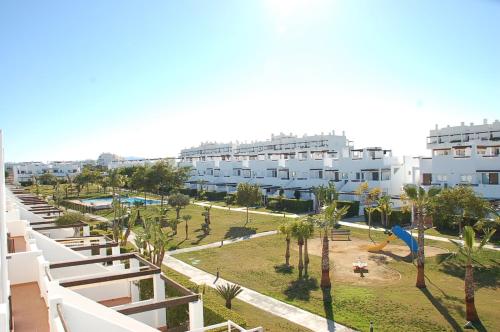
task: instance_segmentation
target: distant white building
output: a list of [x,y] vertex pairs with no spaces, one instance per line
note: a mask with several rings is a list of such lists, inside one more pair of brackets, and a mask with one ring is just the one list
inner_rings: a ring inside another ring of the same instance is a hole
[[410,157],[400,158],[394,157],[391,151],[377,147],[354,149],[344,134],[339,135],[332,133],[299,137],[291,134],[273,135],[270,140],[247,143],[207,143],[181,151],[179,166],[191,167],[191,175],[187,184],[188,188],[199,188],[203,182],[204,188],[210,191],[219,191],[234,192],[238,183],[245,182],[259,184],[266,195],[273,195],[282,188],[286,197],[295,197],[297,190],[304,199],[310,198],[311,188],[333,182],[339,192],[352,193],[361,182],[368,182],[370,187],[379,187],[388,195],[399,195],[404,184],[412,182],[413,170],[419,162]]
[[177,165],[176,164],[175,158],[143,158],[145,159],[123,160],[117,160],[112,162],[107,165],[108,169],[114,169],[127,167],[138,166],[149,166],[161,161],[167,162],[168,163],[173,166]]
[[124,160],[124,158],[119,156],[115,154],[109,153],[103,153],[98,157],[97,161],[97,165],[105,167],[108,167],[111,163]]
[[436,124],[435,129],[430,131],[430,135],[427,139],[427,146],[432,152],[432,156],[428,158],[423,157],[419,158],[419,169],[415,174],[414,182],[426,186],[435,186],[446,187],[460,185],[472,186],[476,192],[489,199],[500,200],[500,122],[497,120],[490,124],[484,119],[483,124],[477,125],[472,124],[468,125],[463,123],[459,126],[439,128]]
[[13,182],[16,184],[20,184],[32,181],[33,177],[38,177],[46,173],[52,174],[58,178],[63,180],[68,178],[68,176],[72,178],[81,172],[82,166],[82,162],[62,161],[56,161],[54,162],[45,163],[39,162],[29,162],[12,164],[12,168]]

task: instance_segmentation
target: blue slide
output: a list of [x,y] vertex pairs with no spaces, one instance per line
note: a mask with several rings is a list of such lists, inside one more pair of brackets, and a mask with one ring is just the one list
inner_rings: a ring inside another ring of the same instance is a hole
[[395,235],[407,244],[410,249],[415,254],[418,250],[418,245],[416,239],[411,236],[409,232],[406,231],[398,225],[394,225],[391,230],[393,233]]

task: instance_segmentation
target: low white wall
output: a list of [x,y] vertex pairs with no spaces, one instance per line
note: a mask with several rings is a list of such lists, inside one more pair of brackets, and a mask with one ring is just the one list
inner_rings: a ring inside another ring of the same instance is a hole
[[[139,321],[152,327],[157,327],[157,314],[162,315],[166,317],[166,309],[156,309],[158,310],[153,310],[135,314],[129,315],[128,316]],[[141,301],[134,303],[136,304],[142,304],[144,305],[148,304],[153,303],[157,300],[152,299]],[[123,305],[112,307],[112,309],[117,310],[123,309],[129,307],[130,304]]]
[[89,286],[85,286],[81,288],[74,289],[75,292],[86,297],[95,301],[99,301],[108,300],[116,298],[129,297],[130,295],[130,282],[126,280],[118,280],[108,283],[104,283],[94,284]]
[[49,292],[51,297],[62,299],[62,306],[63,316],[71,332],[86,332],[90,331],[123,332],[133,331],[150,332],[157,332],[157,330],[130,317],[121,314],[110,308],[98,304],[93,301],[82,296],[68,289],[55,285],[51,285]]
[[20,236],[24,236],[26,227],[27,225],[27,221],[23,220],[13,220],[7,222],[7,232],[10,233],[11,238],[12,237]]
[[37,257],[42,255],[42,251],[39,250],[35,251],[30,251],[26,252],[14,253],[10,255],[11,259],[7,260],[8,264],[8,273],[10,282],[14,285],[23,283],[34,282],[38,280],[38,266]]

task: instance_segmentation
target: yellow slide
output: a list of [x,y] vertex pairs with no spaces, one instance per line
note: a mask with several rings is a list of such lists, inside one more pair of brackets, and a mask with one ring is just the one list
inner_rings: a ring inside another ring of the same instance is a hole
[[373,245],[368,247],[367,250],[370,252],[376,252],[382,250],[389,242],[397,239],[397,238],[394,234],[390,234],[385,241],[378,244]]

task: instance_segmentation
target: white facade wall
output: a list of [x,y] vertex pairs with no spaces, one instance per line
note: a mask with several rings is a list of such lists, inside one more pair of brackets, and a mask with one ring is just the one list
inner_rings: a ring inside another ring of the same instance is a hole
[[46,173],[49,173],[63,180],[67,178],[68,176],[73,177],[80,173],[81,173],[81,163],[77,162],[58,162],[42,163],[35,162],[31,163],[21,163],[13,165],[12,169],[13,173],[14,183],[20,183],[32,181],[33,176],[38,177]]
[[426,143],[431,152],[431,158],[420,158],[419,174],[416,183],[426,186],[452,187],[458,185],[470,185],[478,193],[489,199],[500,199],[500,124],[499,120],[488,124],[486,120],[480,125],[468,125],[462,124],[458,126],[432,129]]
[[259,184],[268,195],[276,194],[277,188],[283,188],[286,197],[293,197],[298,189],[302,198],[309,199],[308,189],[333,182],[339,191],[353,191],[362,182],[367,182],[372,187],[379,187],[385,192],[391,195],[399,195],[404,184],[412,182],[413,172],[419,162],[410,158],[393,158],[391,151],[378,148],[352,149],[344,135],[338,136],[333,134],[306,136],[300,138],[292,135],[273,136],[271,140],[246,144],[232,144],[230,151],[224,154],[217,154],[216,152],[227,147],[227,144],[203,144],[199,147],[182,150],[180,166],[192,166],[191,176],[187,187],[199,189],[203,185],[204,190],[234,192],[238,183],[245,182]]

